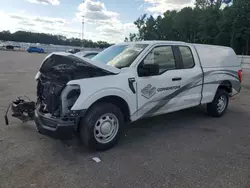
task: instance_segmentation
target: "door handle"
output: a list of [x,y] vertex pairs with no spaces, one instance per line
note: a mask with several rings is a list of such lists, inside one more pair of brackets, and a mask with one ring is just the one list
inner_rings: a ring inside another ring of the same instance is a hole
[[176,78],[172,78],[172,81],[179,81],[183,79],[180,77],[174,77]]

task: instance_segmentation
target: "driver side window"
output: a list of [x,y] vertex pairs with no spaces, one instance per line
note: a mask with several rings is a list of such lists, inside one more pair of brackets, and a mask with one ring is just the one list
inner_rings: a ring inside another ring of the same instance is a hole
[[161,74],[166,71],[176,69],[176,65],[174,55],[171,46],[158,46],[160,47],[155,47],[146,57],[144,60],[144,64],[158,64],[159,66],[159,74]]

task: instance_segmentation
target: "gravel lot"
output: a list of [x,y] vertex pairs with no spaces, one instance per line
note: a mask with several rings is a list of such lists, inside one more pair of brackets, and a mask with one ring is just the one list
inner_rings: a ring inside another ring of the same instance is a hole
[[[212,118],[206,115],[203,107],[196,108],[148,119],[131,124],[119,144],[114,148],[105,152],[90,152],[83,148],[77,139],[65,142],[59,141],[38,134],[32,122],[24,124],[15,119],[11,118],[11,126],[4,126],[4,118],[1,118],[0,134],[0,188],[21,187],[25,188],[32,187],[63,187],[67,188],[82,187],[127,187],[187,187],[193,188],[197,187],[250,188],[250,182],[250,82],[250,73],[245,72],[244,86],[240,95],[232,99],[227,113],[221,118]],[[35,100],[35,91],[36,87],[34,77],[39,66],[45,55],[41,54],[30,54],[22,52],[12,52],[0,51],[0,113],[2,117],[9,102],[19,95],[27,94]],[[102,161],[96,164],[91,157],[99,157]]]

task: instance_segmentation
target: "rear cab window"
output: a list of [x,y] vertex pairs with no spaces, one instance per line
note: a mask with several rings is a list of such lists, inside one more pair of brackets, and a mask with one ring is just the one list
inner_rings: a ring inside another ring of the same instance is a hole
[[194,59],[191,49],[187,46],[179,46],[180,55],[182,59],[183,64],[183,68],[186,69],[193,68],[195,65]]

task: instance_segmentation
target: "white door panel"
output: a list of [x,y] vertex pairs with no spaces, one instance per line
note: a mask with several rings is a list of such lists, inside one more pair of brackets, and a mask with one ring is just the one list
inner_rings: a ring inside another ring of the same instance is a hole
[[172,77],[173,78],[180,74],[180,70],[170,70],[172,71],[168,71],[163,74],[158,76],[148,77],[139,77],[137,81],[138,101],[138,114],[137,112],[138,117],[144,116],[151,116],[157,112],[159,114],[164,111],[163,107],[167,109],[167,105],[170,101],[168,97],[176,91],[181,87],[181,81],[172,81]]
[[181,106],[183,109],[186,108],[199,105],[201,101],[200,102],[201,98],[202,84],[203,75],[200,67],[193,67],[195,68],[187,69],[183,69],[183,72],[186,73],[182,75],[182,79],[181,83],[182,87],[189,85],[183,93],[181,94],[180,99],[182,102],[182,106]]
[[[138,118],[142,117],[146,117],[154,115],[155,113],[159,114],[165,111],[165,108],[167,108],[167,105],[175,95],[174,92],[181,88],[181,82],[180,78],[181,72],[179,69],[176,69],[177,65],[173,50],[171,46],[156,46],[150,51],[144,59],[140,66],[153,64],[159,66],[159,70],[158,74],[154,76],[142,75],[137,78],[137,85],[138,107],[137,116]],[[148,74],[151,75],[150,71]]]
[[194,49],[187,46],[180,46],[179,48],[180,54],[182,61],[183,66],[182,72],[183,70],[181,84],[185,89],[183,93],[181,93],[179,97],[182,104],[181,103],[180,109],[183,109],[199,105],[201,101],[202,93],[201,94],[202,90],[203,77],[202,70],[200,66],[199,61],[197,57],[194,58],[193,54],[197,54],[196,53]]

